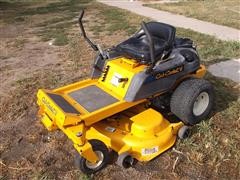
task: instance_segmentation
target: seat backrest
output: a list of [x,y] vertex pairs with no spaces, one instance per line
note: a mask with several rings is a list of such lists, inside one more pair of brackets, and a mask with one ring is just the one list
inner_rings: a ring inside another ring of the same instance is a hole
[[152,35],[153,36],[157,37],[161,39],[162,39],[167,42],[168,46],[173,46],[174,41],[175,37],[175,33],[176,31],[175,27],[174,27],[170,25],[158,22],[149,22],[146,24],[149,31]]

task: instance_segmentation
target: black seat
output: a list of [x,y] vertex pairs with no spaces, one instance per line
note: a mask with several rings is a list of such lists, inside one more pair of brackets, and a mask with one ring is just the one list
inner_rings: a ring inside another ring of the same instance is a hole
[[[140,29],[134,36],[116,46],[116,49],[121,55],[136,59],[142,62],[143,63],[147,64],[151,63],[150,52],[149,44],[148,41],[147,37],[142,29]],[[146,24],[149,31],[152,36],[153,41],[154,45],[154,50],[155,60],[159,60],[161,57],[164,51],[168,52],[169,50],[170,52],[173,47],[175,36],[176,29],[172,26],[167,24],[156,22],[150,22]]]

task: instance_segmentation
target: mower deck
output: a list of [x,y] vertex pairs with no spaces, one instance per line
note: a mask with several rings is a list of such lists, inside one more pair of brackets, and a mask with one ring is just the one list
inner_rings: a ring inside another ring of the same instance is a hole
[[[166,119],[158,112],[151,108],[147,108],[142,105],[138,105],[136,106],[104,120],[96,123],[89,129],[87,130],[86,135],[86,139],[97,139],[101,138],[104,143],[109,147],[119,154],[122,154],[126,152],[131,152],[131,155],[139,161],[148,161],[160,154],[168,149],[173,146],[176,140],[178,130],[183,126],[182,122],[171,123]],[[147,119],[151,119],[151,123],[145,120]]]

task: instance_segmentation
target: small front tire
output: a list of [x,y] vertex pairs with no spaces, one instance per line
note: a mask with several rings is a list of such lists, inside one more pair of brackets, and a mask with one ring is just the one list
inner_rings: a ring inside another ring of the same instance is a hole
[[75,162],[76,166],[84,173],[87,174],[91,174],[95,173],[99,171],[105,167],[106,167],[109,162],[109,153],[108,149],[105,144],[100,141],[96,140],[91,140],[89,141],[92,146],[93,151],[95,152],[99,159],[96,163],[92,163],[87,160],[79,154],[78,153]]
[[190,132],[190,128],[187,126],[182,126],[178,131],[178,135],[179,139],[185,139],[189,137]]

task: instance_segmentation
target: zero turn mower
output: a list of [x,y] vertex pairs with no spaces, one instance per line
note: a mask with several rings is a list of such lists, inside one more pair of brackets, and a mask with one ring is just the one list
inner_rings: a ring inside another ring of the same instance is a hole
[[59,129],[65,133],[72,142],[78,153],[76,161],[81,171],[87,174],[95,173],[103,168],[109,163],[112,152],[117,154],[117,164],[126,168],[133,165],[134,161],[149,161],[173,146],[177,138],[185,138],[188,132],[188,127],[196,124],[208,116],[212,108],[213,102],[213,89],[210,83],[206,80],[202,79],[206,71],[205,66],[200,64],[199,56],[193,43],[190,39],[176,37],[175,34],[176,29],[170,25],[158,22],[142,22],[140,30],[127,40],[110,49],[102,50],[99,45],[95,45],[86,35],[82,22],[84,11],[80,12],[79,23],[82,34],[85,39],[94,50],[98,52],[92,69],[91,78],[52,90],[39,89],[37,96],[39,108],[39,113],[42,122],[47,129],[51,131]]

